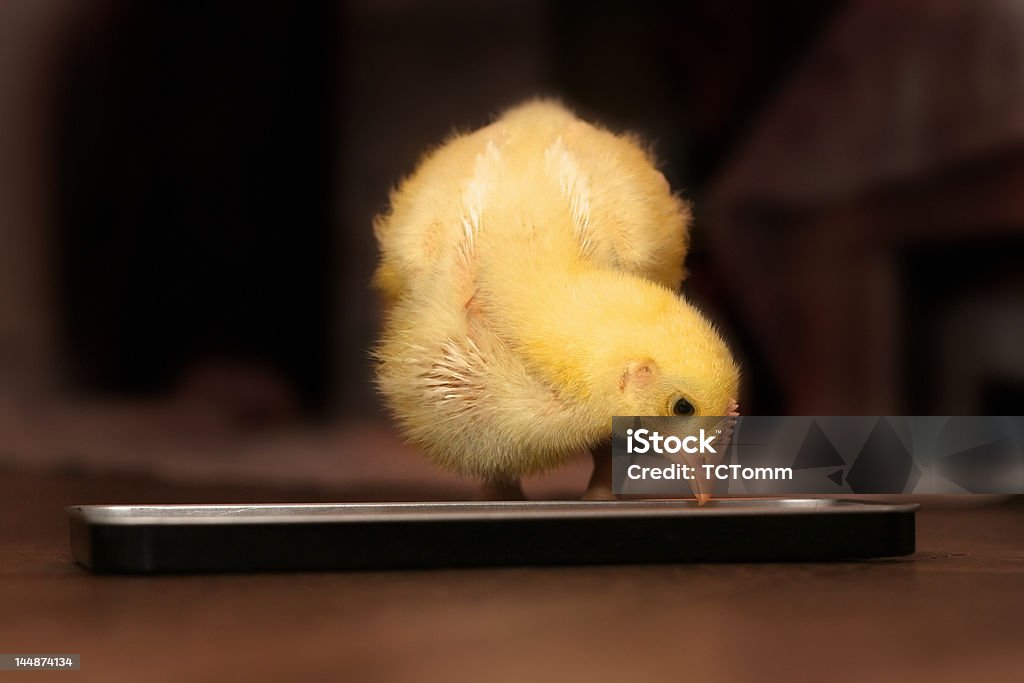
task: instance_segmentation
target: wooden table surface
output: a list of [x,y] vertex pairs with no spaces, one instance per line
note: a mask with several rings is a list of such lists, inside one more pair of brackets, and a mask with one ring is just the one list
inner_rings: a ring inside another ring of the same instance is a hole
[[[415,680],[557,681],[734,680],[1024,680],[1024,500],[977,508],[925,508],[918,516],[918,554],[912,558],[831,564],[632,566],[135,577],[92,576],[70,562],[64,505],[80,503],[327,501],[325,494],[299,490],[181,487],[140,479],[32,475],[0,470],[0,652],[81,653],[81,672],[0,672],[1,680],[194,681]],[[430,499],[437,491],[366,491],[363,498]]]

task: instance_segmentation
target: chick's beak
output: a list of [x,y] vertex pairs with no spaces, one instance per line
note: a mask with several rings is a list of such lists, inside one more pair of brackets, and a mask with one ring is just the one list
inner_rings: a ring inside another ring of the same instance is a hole
[[722,434],[719,443],[721,447],[717,458],[713,462],[706,456],[698,454],[684,458],[694,471],[693,478],[686,481],[699,506],[705,505],[712,497],[714,486],[713,480],[707,476],[704,464],[716,464],[724,458],[725,450],[731,442],[736,422],[736,418],[739,417],[739,406],[736,400],[731,400],[723,420],[720,424]]
[[710,480],[703,474],[701,469],[701,473],[696,474],[695,477],[687,482],[699,506],[702,506],[710,500],[712,496],[712,488]]

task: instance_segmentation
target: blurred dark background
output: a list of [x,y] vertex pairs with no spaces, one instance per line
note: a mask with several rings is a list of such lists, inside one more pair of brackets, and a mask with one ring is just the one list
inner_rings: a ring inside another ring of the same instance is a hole
[[506,107],[535,94],[557,95],[582,115],[651,139],[671,182],[695,203],[697,217],[686,291],[726,330],[744,366],[743,411],[749,414],[1021,414],[1024,400],[1024,14],[1011,0],[882,2],[703,0],[677,3],[592,1],[458,2],[160,2],[7,0],[0,8],[0,424],[0,455],[64,458],[70,452],[104,453],[103,439],[153,445],[194,433],[219,439],[311,424],[387,431],[372,385],[367,355],[379,321],[368,281],[376,260],[370,219],[386,205],[388,189],[452,129],[479,126]]

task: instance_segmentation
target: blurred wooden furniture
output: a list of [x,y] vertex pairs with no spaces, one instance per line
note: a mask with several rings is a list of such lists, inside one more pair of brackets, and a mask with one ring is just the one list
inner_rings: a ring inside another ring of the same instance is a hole
[[[1024,317],[1024,146],[1024,50],[1020,49],[1024,18],[1014,3],[1003,0],[953,4],[920,0],[896,4],[871,0],[848,4],[757,124],[715,184],[708,219],[714,251],[756,345],[785,393],[784,412],[800,414],[968,414],[980,412],[1015,415],[1024,403],[1024,350],[1001,352],[1003,338],[1018,338]],[[963,363],[963,356],[1000,358],[998,363]],[[957,334],[954,318],[970,329]]]

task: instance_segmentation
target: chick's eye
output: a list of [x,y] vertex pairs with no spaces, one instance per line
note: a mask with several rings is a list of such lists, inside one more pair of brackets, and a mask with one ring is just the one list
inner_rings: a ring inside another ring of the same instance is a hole
[[674,415],[681,416],[689,416],[695,414],[695,408],[686,398],[680,397],[674,403],[672,409]]

